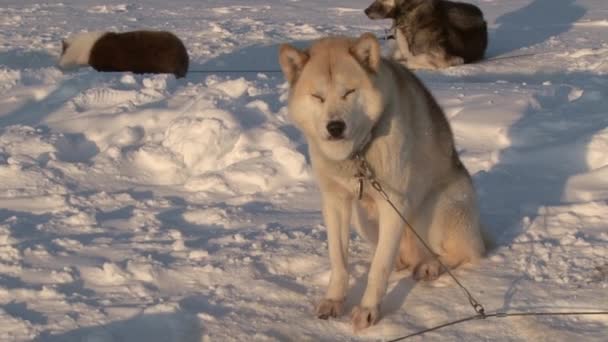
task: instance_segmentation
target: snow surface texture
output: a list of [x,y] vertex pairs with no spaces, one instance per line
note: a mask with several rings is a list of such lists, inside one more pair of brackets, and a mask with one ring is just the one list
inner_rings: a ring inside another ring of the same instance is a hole
[[[413,283],[408,272],[394,274],[382,310],[383,317],[379,324],[354,336],[348,316],[326,322],[313,317],[313,306],[323,294],[329,274],[325,231],[319,211],[318,194],[308,167],[304,140],[286,118],[286,85],[280,73],[246,71],[277,70],[277,43],[304,42],[329,34],[382,33],[391,23],[366,19],[362,11],[369,3],[362,0],[237,0],[215,1],[175,0],[119,1],[67,0],[60,3],[23,0],[4,0],[0,12],[0,341],[303,341],[379,340],[409,333],[473,313],[454,281],[444,276],[432,283]],[[476,0],[486,14],[490,31],[489,57],[519,56],[418,74],[437,97],[452,122],[460,154],[472,174],[480,196],[483,220],[498,246],[481,263],[455,272],[489,310],[595,310],[608,308],[608,10],[606,0]],[[192,73],[178,82],[172,76],[98,73],[89,68],[66,73],[55,68],[61,39],[77,31],[142,29],[170,29],[183,39],[191,55],[191,70],[237,70],[231,73]],[[606,341],[608,317],[589,317],[532,317],[470,322],[428,334],[425,340],[456,341]],[[354,235],[351,251],[352,287],[347,300],[347,311],[358,302],[364,288],[370,249]]]

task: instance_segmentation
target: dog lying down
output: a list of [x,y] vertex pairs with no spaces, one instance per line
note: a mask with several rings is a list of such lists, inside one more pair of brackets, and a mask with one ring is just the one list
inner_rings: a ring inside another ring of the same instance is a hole
[[316,314],[321,319],[342,315],[349,282],[347,259],[351,224],[375,249],[368,275],[367,286],[359,305],[352,310],[352,323],[356,331],[376,323],[380,316],[380,304],[386,292],[390,274],[394,268],[411,268],[415,279],[434,280],[442,271],[439,261],[424,248],[384,197],[367,181],[360,183],[359,157],[364,158],[377,179],[392,201],[429,245],[447,267],[455,267],[463,263],[476,261],[486,252],[481,233],[476,195],[470,176],[455,150],[453,135],[445,115],[431,94],[412,72],[394,60],[381,58],[379,42],[374,35],[367,33],[358,38],[334,37],[318,40],[307,50],[300,50],[290,45],[282,45],[279,54],[280,66],[289,85],[288,109],[289,117],[307,140],[312,167],[320,188],[323,216],[327,230],[331,275],[325,296],[318,304]]
[[397,45],[393,57],[412,69],[439,69],[477,61],[483,58],[486,50],[488,41],[487,26],[481,10],[472,4],[442,0],[376,0],[364,11],[370,19],[393,19],[394,33]]
[[189,57],[186,48],[180,39],[170,32],[162,31],[143,31],[119,32],[91,32],[77,33],[62,41],[62,51],[58,66],[64,69],[88,65],[98,71],[109,72],[120,72],[129,71],[135,73],[169,73],[174,74],[176,78],[184,77],[188,71]]

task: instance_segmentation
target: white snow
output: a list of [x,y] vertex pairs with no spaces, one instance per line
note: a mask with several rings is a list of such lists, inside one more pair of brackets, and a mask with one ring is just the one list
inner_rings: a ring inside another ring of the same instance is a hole
[[[453,281],[444,276],[432,283],[414,283],[407,271],[393,274],[378,325],[354,335],[348,315],[328,322],[313,317],[313,306],[323,294],[329,275],[326,238],[316,187],[308,164],[304,139],[288,120],[285,106],[287,87],[277,67],[277,45],[288,41],[303,47],[309,40],[330,34],[356,35],[368,31],[382,35],[390,22],[368,20],[362,11],[372,0],[300,0],[128,1],[65,0],[59,3],[28,0],[5,0],[0,8],[0,341],[337,341],[389,339],[474,313]],[[490,311],[608,310],[608,6],[604,0],[474,0],[484,11],[490,28],[489,61],[433,72],[417,72],[446,111],[456,135],[458,151],[474,178],[480,200],[483,221],[497,244],[485,260],[455,272]],[[191,71],[182,81],[170,75],[135,75],[128,73],[99,73],[89,68],[63,72],[55,67],[63,38],[80,31],[143,29],[171,30],[184,40],[191,57]],[[423,339],[443,341],[605,341],[608,334],[608,316],[565,316],[516,318],[475,321],[430,333]],[[352,274],[347,310],[357,303],[363,293],[371,249],[353,234],[350,263]]]

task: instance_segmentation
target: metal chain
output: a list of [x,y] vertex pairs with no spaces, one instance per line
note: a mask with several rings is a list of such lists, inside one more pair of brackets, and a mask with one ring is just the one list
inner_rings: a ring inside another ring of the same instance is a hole
[[385,341],[387,342],[395,342],[405,340],[413,337],[422,335],[426,333],[444,328],[450,326],[478,319],[495,318],[501,318],[523,316],[564,316],[587,315],[608,315],[608,311],[597,311],[581,312],[576,311],[572,312],[519,312],[511,313],[499,312],[483,315],[475,315],[445,323],[429,328],[407,335]]
[[384,34],[383,36],[378,39],[380,40],[392,40],[396,39],[396,35],[395,30],[393,25],[391,28],[387,29],[384,30]]
[[480,318],[485,318],[485,308],[458,279],[440,259],[439,257],[413,227],[391,200],[389,196],[375,176],[367,161],[365,159],[359,152],[355,155],[358,171],[356,177],[359,178],[359,198],[361,198],[363,191],[363,181],[365,180],[369,181],[371,186],[382,195],[382,196],[395,211],[407,227],[433,256],[438,262],[442,268],[456,283],[464,292],[471,306]]
[[188,73],[280,73],[283,71],[276,69],[257,69],[259,70],[249,69],[234,70],[226,69],[221,69],[215,70],[211,69],[209,70],[189,70]]

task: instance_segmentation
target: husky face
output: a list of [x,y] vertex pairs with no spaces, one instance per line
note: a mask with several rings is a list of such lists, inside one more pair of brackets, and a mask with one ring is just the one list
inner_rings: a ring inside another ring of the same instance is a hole
[[395,10],[401,1],[399,0],[376,0],[367,7],[364,11],[368,18],[373,19],[380,19],[395,18]]
[[364,34],[357,40],[337,37],[318,40],[308,51],[301,51],[289,45],[281,46],[279,57],[282,70],[290,86],[290,91],[288,107],[290,117],[295,124],[305,135],[309,143],[317,147],[328,158],[334,160],[344,160],[362,148],[375,122],[379,119],[384,107],[382,93],[375,83],[375,77],[380,64],[380,49],[377,39],[371,34]]

